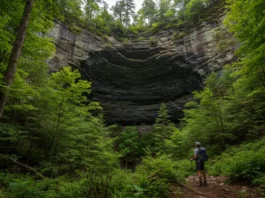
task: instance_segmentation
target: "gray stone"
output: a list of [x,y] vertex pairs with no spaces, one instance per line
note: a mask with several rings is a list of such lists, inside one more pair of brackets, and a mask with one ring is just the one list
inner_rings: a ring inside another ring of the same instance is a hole
[[70,65],[80,70],[83,78],[93,83],[92,88],[91,99],[100,102],[104,110],[105,119],[108,123],[139,124],[143,123],[152,124],[157,116],[158,111],[161,103],[165,102],[172,120],[177,122],[183,115],[182,111],[186,102],[192,100],[192,92],[203,88],[205,78],[210,72],[220,70],[222,66],[230,62],[234,59],[233,52],[235,47],[231,45],[229,50],[221,51],[216,49],[217,41],[214,37],[215,30],[220,30],[221,26],[212,26],[206,23],[190,30],[183,38],[172,41],[174,30],[165,30],[153,35],[159,41],[161,41],[157,47],[150,47],[148,34],[142,41],[132,40],[127,44],[117,41],[112,37],[107,41],[84,30],[79,34],[74,34],[63,24],[55,23],[55,27],[50,31],[50,36],[54,38],[56,46],[56,53],[54,57],[48,61],[53,72],[66,65]]

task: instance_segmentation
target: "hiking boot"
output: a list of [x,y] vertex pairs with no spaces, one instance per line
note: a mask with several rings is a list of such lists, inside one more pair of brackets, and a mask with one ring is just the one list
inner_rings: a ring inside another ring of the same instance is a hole
[[207,181],[204,181],[204,186],[208,186],[207,183]]
[[202,187],[203,185],[202,186],[202,181],[200,181],[199,186]]

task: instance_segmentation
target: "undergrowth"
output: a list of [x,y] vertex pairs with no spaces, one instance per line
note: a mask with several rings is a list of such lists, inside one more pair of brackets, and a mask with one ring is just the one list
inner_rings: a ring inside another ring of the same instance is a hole
[[167,197],[170,193],[169,189],[172,184],[185,181],[183,180],[194,171],[191,166],[189,160],[174,161],[166,155],[160,155],[162,156],[154,157],[148,156],[144,158],[140,164],[136,167],[135,171],[124,169],[117,169],[112,172],[111,176],[101,175],[102,180],[93,180],[93,175],[84,173],[79,175],[74,179],[71,177],[48,178],[39,180],[32,175],[26,175],[7,172],[0,172],[0,193],[1,197],[10,198],[8,197],[25,198],[68,198],[77,197],[81,198],[90,197],[95,197],[99,198],[104,197],[112,197],[116,198],[121,197],[131,198],[135,197],[142,198],[155,197],[160,198]]
[[215,175],[225,175],[229,177],[229,182],[242,181],[248,181],[254,184],[265,184],[265,159],[264,155],[265,151],[265,140],[264,138],[258,141],[247,143],[242,144],[237,147],[232,147],[228,149],[221,155],[215,159],[214,165],[210,167],[210,174]]

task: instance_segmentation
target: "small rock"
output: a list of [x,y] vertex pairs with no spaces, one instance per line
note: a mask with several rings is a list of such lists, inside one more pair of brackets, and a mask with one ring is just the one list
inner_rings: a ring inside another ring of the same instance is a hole
[[216,178],[214,176],[210,176],[210,180],[212,181],[216,181]]
[[223,183],[218,184],[221,186],[222,186],[225,184]]

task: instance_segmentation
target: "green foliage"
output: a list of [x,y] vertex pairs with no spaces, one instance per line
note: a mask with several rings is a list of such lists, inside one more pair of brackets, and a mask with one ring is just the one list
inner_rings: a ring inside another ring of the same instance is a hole
[[10,197],[25,198],[23,197],[31,198],[35,197],[42,198],[49,196],[53,197],[55,194],[55,192],[50,192],[52,191],[45,192],[45,189],[55,184],[51,181],[49,182],[47,181],[37,182],[32,178],[28,176],[24,176],[14,175],[6,173],[0,173],[0,183],[7,188],[8,187],[7,191],[4,188],[4,196],[6,197]]
[[170,183],[179,182],[183,182],[185,177],[190,174],[190,169],[189,161],[180,161],[176,162],[170,159],[167,155],[162,155],[155,158],[148,156],[143,159],[141,163],[136,169],[134,176],[137,181],[138,185],[144,190],[146,197],[164,197],[168,196]]
[[152,26],[153,23],[155,19],[155,14],[157,13],[156,6],[155,2],[152,0],[144,0],[142,4],[142,10],[141,8],[142,12],[143,18],[144,19],[148,20],[148,25],[151,26]]
[[166,155],[160,155],[162,156],[154,157],[148,156],[143,159],[141,163],[137,168],[135,173],[137,174],[150,176],[154,174],[154,177],[157,172],[158,172],[164,177],[170,180],[177,181],[183,181],[186,175],[189,174],[190,168],[190,163],[188,160],[178,161],[179,162],[174,161],[169,157]]
[[74,24],[70,24],[68,27],[71,31],[72,32],[75,34],[79,34],[83,31],[82,28],[81,28]]
[[143,37],[138,37],[137,40],[140,41],[144,41],[146,39]]
[[[230,10],[226,19],[225,23],[229,28],[230,31],[234,34],[241,44],[237,51],[240,61],[234,64],[235,67],[238,68],[236,75],[240,78],[237,82],[235,86],[242,87],[242,94],[247,98],[246,103],[250,104],[256,112],[257,117],[255,121],[259,125],[265,121],[260,117],[264,112],[264,103],[262,98],[264,98],[265,72],[264,74],[265,65],[263,61],[264,42],[264,28],[265,24],[264,20],[264,14],[263,10],[265,5],[264,1],[259,0],[251,3],[249,5],[242,1],[228,1]],[[242,10],[246,14],[242,15]]]
[[230,49],[232,45],[233,46],[236,46],[236,41],[234,37],[230,35],[227,31],[227,29],[222,28],[218,28],[215,30],[214,37],[215,40],[217,44],[216,48],[217,47],[218,52],[223,52]]
[[158,128],[161,124],[165,125],[168,125],[170,123],[169,118],[168,111],[165,104],[163,103],[162,102],[160,109],[158,113],[158,116],[155,121],[155,124]]
[[[55,48],[50,39],[45,35],[53,25],[53,21],[52,20],[56,13],[51,13],[46,7],[49,3],[45,1],[40,1],[35,4],[31,13],[31,18],[30,18],[25,40],[19,60],[17,65],[18,69],[13,83],[11,87],[11,91],[9,99],[9,104],[7,104],[6,109],[9,110],[15,108],[20,109],[26,108],[29,110],[34,108],[30,104],[30,98],[36,96],[36,92],[32,86],[34,84],[39,84],[44,82],[46,75],[36,75],[47,72],[47,65],[46,61],[52,54]],[[12,1],[12,4],[1,2],[1,17],[0,24],[1,22],[0,51],[0,72],[1,70],[0,80],[3,81],[3,72],[6,70],[12,47],[15,37],[20,20],[24,7],[25,2],[21,1]],[[9,6],[15,7],[11,10]],[[46,21],[42,19],[46,17]],[[5,88],[1,86],[1,90]],[[12,107],[7,105],[12,104]],[[39,14],[41,11],[42,15]]]
[[131,26],[128,28],[128,32],[136,35],[136,33],[137,35],[140,28],[137,26]]
[[[256,138],[264,131],[265,122],[264,117],[265,106],[264,101],[265,96],[264,87],[264,65],[262,52],[264,47],[263,41],[264,39],[264,29],[259,29],[265,25],[260,12],[265,6],[264,1],[256,1],[248,4],[244,1],[232,1],[228,0],[229,6],[228,16],[225,21],[230,30],[236,37],[241,44],[236,52],[239,58],[238,62],[234,63],[218,73],[213,73],[207,78],[205,89],[199,92],[194,92],[194,101],[187,103],[184,111],[185,115],[180,132],[182,135],[177,136],[176,140],[185,145],[184,150],[188,151],[188,148],[192,146],[195,140],[202,142],[208,150],[210,154],[216,154],[221,152],[228,148],[221,156],[216,158],[216,162],[211,168],[211,174],[223,174],[229,176],[229,181],[239,181],[246,180],[256,184],[264,184],[265,179],[264,174],[265,170],[263,152],[264,154],[264,140],[257,142],[243,144],[238,149],[237,147],[229,148],[229,145],[237,144],[245,140]],[[221,52],[226,50],[228,45],[235,43],[235,39],[227,40],[228,44],[221,41],[226,39],[224,30],[220,29],[215,34],[215,39],[220,41],[217,47]],[[191,1],[188,3],[193,3],[196,1]],[[247,14],[242,15],[242,12]]]
[[121,22],[120,21],[116,21],[113,25],[111,29],[111,30],[115,36],[116,35],[118,37],[124,36],[125,34],[125,29]]
[[[108,12],[108,3],[92,0],[85,0],[85,6],[80,4],[81,0],[76,0],[72,2],[67,0],[61,0],[59,3],[60,6],[65,6],[65,9],[61,8],[60,12],[63,17],[70,26],[70,27],[74,27],[77,25],[81,26],[98,35],[103,36],[107,34],[119,37],[127,36],[132,34],[136,34],[140,32],[150,31],[155,32],[160,30],[160,28],[177,28],[185,24],[194,22],[205,10],[218,2],[219,1],[199,0],[185,0],[184,4],[179,0],[161,0],[156,3],[154,0],[145,0],[142,4],[142,8],[137,11],[135,15],[135,6],[133,0],[118,0],[115,5],[111,7],[113,15]],[[84,7],[85,13],[80,12],[82,6]],[[120,32],[121,29],[125,29],[123,33]],[[72,29],[76,32],[75,28]],[[133,19],[133,22],[130,20]]]
[[63,177],[59,177],[55,179],[34,180],[31,176],[20,175],[7,173],[0,173],[0,182],[1,186],[4,186],[3,191],[3,196],[9,198],[13,197],[20,198],[45,198],[49,197],[64,198],[78,197],[82,198],[89,197],[93,198],[100,197],[104,197],[109,196],[112,191],[115,192],[116,186],[107,186],[109,181],[104,179],[104,183],[97,183],[96,189],[93,185],[93,178],[84,175],[74,179]]
[[62,20],[63,20],[69,23],[74,23],[77,21],[82,21],[84,16],[83,17],[82,6],[82,1],[80,0],[59,0],[58,3],[60,5],[56,6],[59,11],[60,11]]
[[[55,50],[50,38],[44,36],[52,25],[52,17],[64,18],[73,32],[80,33],[83,27],[88,27],[96,34],[114,35],[119,39],[127,43],[126,34],[137,34],[146,30],[159,30],[163,28],[179,27],[201,17],[203,12],[216,1],[196,0],[175,1],[161,0],[157,6],[152,0],[145,0],[142,8],[134,18],[136,23],[130,22],[133,12],[133,1],[118,1],[114,10],[115,17],[108,13],[108,4],[92,0],[86,0],[84,8],[87,14],[83,14],[81,1],[60,0],[55,2],[38,1],[33,12],[14,82],[11,88],[9,100],[4,119],[0,126],[0,167],[4,170],[0,174],[0,196],[7,197],[112,197],[168,197],[170,185],[176,181],[181,182],[194,171],[194,166],[187,160],[180,160],[191,155],[195,140],[201,141],[211,155],[215,155],[227,149],[222,155],[216,158],[210,172],[216,175],[223,174],[229,176],[230,181],[248,180],[255,184],[265,184],[264,140],[244,144],[239,147],[229,147],[244,140],[257,138],[264,130],[265,97],[264,49],[264,1],[249,2],[228,0],[229,8],[226,24],[241,44],[237,52],[239,59],[232,67],[228,66],[223,70],[208,76],[204,90],[194,92],[194,101],[187,103],[184,111],[185,115],[179,129],[170,121],[166,105],[162,103],[151,134],[141,135],[134,126],[129,126],[122,130],[115,126],[105,127],[103,115],[96,115],[101,109],[99,103],[91,101],[87,96],[91,93],[91,83],[80,79],[79,72],[66,67],[49,76],[46,61]],[[11,50],[17,27],[23,8],[24,2],[16,0],[1,4],[0,31],[0,66],[1,74],[5,70]],[[218,30],[213,37],[219,41],[217,47],[220,52],[226,51],[228,45],[234,44],[235,40],[226,40],[224,30]],[[10,158],[33,167],[47,178],[41,180],[37,178],[33,170],[30,175],[25,174],[30,170],[13,162]],[[135,171],[119,168],[125,159],[126,165],[132,163]],[[186,33],[182,31],[174,34],[174,39],[182,38]],[[149,41],[151,46],[157,46],[157,40],[151,36]],[[121,134],[114,141],[109,134]],[[57,12],[54,5],[60,6]],[[12,174],[6,171],[12,169]],[[145,40],[144,36],[139,40]]]
[[184,157],[188,157],[189,156],[185,156],[184,136],[180,131],[180,130],[174,127],[173,129],[173,133],[170,137],[169,139],[165,140],[165,145],[167,153],[168,154],[174,159],[180,159]]
[[[228,1],[230,10],[228,12],[228,16],[225,21],[230,30],[242,44],[237,51],[240,60],[218,74],[214,73],[209,76],[206,82],[206,87],[204,91],[194,93],[195,101],[187,104],[185,112],[184,125],[182,132],[187,135],[186,139],[193,143],[196,139],[212,146],[213,151],[222,150],[228,144],[232,144],[237,143],[248,138],[255,138],[264,128],[264,117],[265,105],[263,100],[265,96],[264,87],[264,64],[262,60],[263,42],[262,32],[265,30],[258,28],[252,31],[253,27],[252,25],[256,24],[260,27],[264,26],[264,21],[260,19],[260,9],[264,7],[264,1],[258,1],[254,2],[249,5],[242,1]],[[227,40],[223,38],[225,34],[223,30],[218,30],[215,35],[217,40]],[[219,43],[222,51],[226,50],[225,44]],[[230,42],[236,42],[232,38]],[[242,11],[247,14],[242,15]]]
[[36,180],[32,177],[28,176],[8,173],[0,173],[0,182],[4,197],[26,197],[30,198],[37,197],[55,197],[59,198],[68,197],[73,197],[77,196],[81,198],[84,197],[137,197],[141,198],[154,197],[166,197],[169,193],[169,186],[176,181],[183,182],[185,177],[190,173],[189,161],[180,161],[177,163],[164,155],[157,158],[149,157],[145,157],[134,173],[129,170],[116,169],[112,171],[111,177],[104,175],[100,176],[92,175],[82,172],[75,178],[63,177],[58,177],[54,179],[49,178],[41,180]]
[[112,8],[114,15],[119,21],[119,22],[124,24],[126,27],[127,30],[130,24],[131,24],[130,21],[132,17],[134,14],[135,5],[133,0],[120,0],[116,2],[116,3]]
[[150,46],[152,47],[156,47],[158,44],[158,40],[154,37],[150,37],[149,42]]
[[156,22],[152,24],[152,27],[154,30],[158,28],[160,24],[158,23],[160,22]]
[[255,184],[264,184],[265,164],[264,154],[265,150],[265,141],[263,138],[262,140],[243,144],[238,147],[233,147],[226,150],[220,157],[216,158],[215,165],[211,166],[210,173],[216,175],[224,174],[228,176],[230,182],[236,181],[240,181],[245,180],[250,181]]
[[187,33],[185,32],[174,32],[173,37],[174,40],[177,40],[183,38],[185,36],[186,36]]
[[[49,82],[48,83],[49,87],[45,87],[41,90],[41,96],[36,102],[40,110],[37,119],[39,123],[42,127],[41,130],[45,130],[49,137],[47,140],[52,142],[52,147],[49,153],[51,160],[53,156],[57,149],[57,144],[60,144],[60,138],[66,138],[71,130],[71,125],[79,122],[84,122],[90,115],[88,111],[99,108],[97,104],[93,103],[87,106],[82,104],[88,99],[82,94],[90,92],[91,83],[83,80],[77,80],[81,75],[76,71],[72,72],[70,67],[65,67],[59,72],[52,74]],[[50,123],[47,127],[46,123]],[[80,123],[80,128],[83,125]],[[42,133],[41,131],[38,133]]]
[[[111,193],[111,197],[138,197],[136,196],[141,197],[140,194],[139,190],[136,189],[137,187],[133,179],[133,174],[131,170],[125,169],[117,169],[115,172],[115,173],[112,178],[110,185]],[[134,187],[135,185],[136,187],[136,188]]]
[[91,83],[83,80],[79,80],[80,74],[76,71],[71,71],[70,67],[65,67],[59,72],[53,73],[45,86],[39,87],[35,90],[38,94],[30,100],[34,109],[22,109],[13,116],[14,121],[20,121],[15,118],[23,114],[26,114],[26,126],[2,125],[3,145],[10,145],[4,148],[5,153],[18,155],[32,158],[42,164],[41,173],[48,175],[59,175],[69,172],[73,174],[76,171],[87,171],[87,174],[95,175],[94,171],[99,176],[108,174],[118,166],[118,156],[112,150],[112,141],[108,136],[108,131],[100,117],[93,117],[90,112],[96,110],[100,109],[99,104],[95,102],[91,102],[87,105],[87,98],[84,94],[90,93]]
[[[241,141],[247,137],[245,136],[253,136],[253,124],[258,117],[251,117],[248,108],[247,101],[248,99],[243,96],[245,88],[237,85],[241,79],[236,77],[233,69],[227,68],[218,75],[217,73],[213,73],[208,77],[206,87],[203,91],[194,93],[195,101],[186,104],[186,109],[184,110],[185,116],[183,120],[185,124],[182,129],[182,133],[186,134],[186,138],[191,146],[196,139],[206,144],[213,145],[218,145],[220,152],[228,144],[232,144],[236,142]],[[214,150],[218,149],[216,146]]]
[[209,0],[192,0],[186,5],[186,9],[185,12],[186,16],[190,18],[197,14],[198,14],[204,10],[209,4]]
[[128,160],[133,161],[135,161],[136,157],[139,155],[140,139],[138,133],[137,128],[132,126],[127,126],[122,132],[120,135],[118,142],[119,141],[118,147],[119,145],[119,150],[123,155],[125,158],[125,166],[127,169],[127,166]]
[[[27,131],[23,130],[23,129],[21,126],[12,124],[4,124],[4,123],[0,125],[0,144],[1,154],[9,154],[11,150],[12,151],[16,150],[17,146],[21,144],[25,139],[27,135]],[[0,164],[4,165],[1,163],[0,163]]]
[[[159,18],[159,22],[163,21],[167,21],[168,19],[169,18],[173,16],[174,14],[174,12],[171,10],[172,4],[171,0],[160,0],[159,3],[159,8],[158,12]],[[171,13],[173,12],[173,14]]]
[[168,140],[172,134],[175,129],[175,125],[172,123],[171,123],[169,118],[168,111],[165,104],[163,102],[158,113],[158,116],[155,121],[154,128],[152,132],[152,139],[151,148],[152,152],[157,153],[155,154],[167,152],[166,151],[165,140]]

